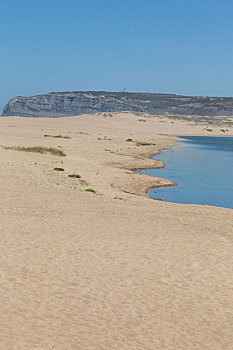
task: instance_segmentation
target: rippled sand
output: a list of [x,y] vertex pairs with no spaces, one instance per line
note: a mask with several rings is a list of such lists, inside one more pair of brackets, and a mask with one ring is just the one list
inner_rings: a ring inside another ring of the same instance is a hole
[[[232,267],[233,245],[233,210],[202,206],[171,204],[150,199],[145,196],[146,189],[157,184],[170,184],[164,180],[134,173],[131,169],[163,165],[147,157],[164,147],[173,145],[176,139],[166,134],[209,134],[205,127],[188,125],[183,122],[148,118],[143,123],[139,117],[128,114],[113,114],[112,118],[97,115],[55,119],[34,119],[10,117],[0,119],[0,146],[32,146],[59,147],[68,155],[64,158],[48,155],[0,149],[0,314],[0,349],[7,350],[73,350],[125,350],[224,350],[233,348],[233,271]],[[129,138],[135,141],[156,144],[149,146],[137,146],[136,142],[124,141]],[[43,137],[49,135],[68,135],[70,139]],[[81,179],[72,179],[67,176],[74,173],[81,175]],[[212,134],[221,134],[220,128],[213,128]],[[55,172],[54,167],[64,167],[64,172]],[[84,191],[91,188],[97,193]],[[225,134],[233,134],[231,129]]]

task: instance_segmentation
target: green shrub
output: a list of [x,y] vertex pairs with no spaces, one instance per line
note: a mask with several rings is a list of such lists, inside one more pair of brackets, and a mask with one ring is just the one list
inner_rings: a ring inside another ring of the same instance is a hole
[[81,178],[81,176],[77,174],[69,174],[68,177],[75,178]]
[[86,192],[96,193],[97,192],[93,189],[89,188],[90,189],[85,189]]
[[54,170],[57,171],[64,171],[64,169],[63,168],[55,167]]

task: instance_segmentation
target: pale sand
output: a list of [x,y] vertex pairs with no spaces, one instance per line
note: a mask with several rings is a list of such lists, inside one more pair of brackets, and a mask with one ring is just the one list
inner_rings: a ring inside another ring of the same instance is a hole
[[[161,148],[174,144],[175,138],[160,134],[222,134],[219,127],[212,127],[212,133],[203,130],[205,126],[193,127],[184,123],[150,118],[145,123],[138,121],[139,117],[128,114],[113,115],[113,117],[89,116],[55,119],[33,119],[10,117],[0,119],[0,144],[4,146],[61,146],[67,155],[66,158],[0,149],[0,293],[1,297],[0,338],[0,350],[37,350],[78,350],[125,350],[220,350],[233,348],[233,271],[232,267],[233,243],[233,210],[205,206],[183,205],[162,202],[150,199],[144,195],[146,189],[159,183],[170,183],[145,175],[137,174],[130,170],[134,168],[153,167],[160,164],[146,157],[155,153]],[[153,143],[157,146],[137,147],[134,143],[126,142],[126,138]],[[71,139],[44,138],[43,134],[68,135]],[[68,178],[69,173],[79,173],[84,181]],[[64,173],[53,171],[55,166],[65,168]],[[85,192],[87,188],[96,189],[96,194]],[[225,134],[233,135],[230,128]],[[97,140],[106,136],[107,140]]]

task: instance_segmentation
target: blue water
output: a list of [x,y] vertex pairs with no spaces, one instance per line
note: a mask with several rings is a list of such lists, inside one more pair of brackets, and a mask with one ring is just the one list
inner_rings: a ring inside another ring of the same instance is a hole
[[167,187],[162,187],[150,190],[147,194],[154,198],[159,198],[169,202],[189,204],[196,204],[216,206],[220,207],[233,208],[233,137],[183,136],[187,141],[180,141],[179,145],[167,150],[162,151],[162,153],[153,158],[160,160],[166,164],[166,168],[156,169],[140,170],[139,172],[170,180],[177,183],[179,186]]

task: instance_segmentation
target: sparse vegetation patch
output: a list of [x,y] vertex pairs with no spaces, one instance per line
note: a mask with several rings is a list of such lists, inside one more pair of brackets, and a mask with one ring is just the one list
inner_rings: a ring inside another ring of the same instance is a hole
[[13,150],[26,152],[30,152],[44,154],[48,153],[52,155],[63,157],[67,156],[66,155],[64,152],[58,149],[54,148],[48,148],[39,146],[31,147],[10,146],[9,146],[0,146],[4,149],[9,150]]
[[106,137],[102,138],[98,137],[98,140],[110,140],[108,141],[112,140],[110,139],[105,136]]
[[156,145],[152,143],[141,142],[137,142],[136,145],[139,146],[147,146]]
[[122,200],[126,200],[124,198],[116,196],[116,197],[113,198],[115,199]]
[[56,135],[49,135],[45,134],[44,137],[59,138],[67,139],[71,139],[72,138],[68,136]]

